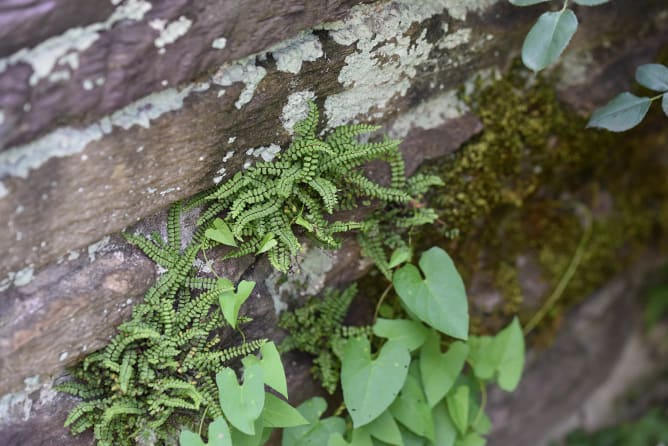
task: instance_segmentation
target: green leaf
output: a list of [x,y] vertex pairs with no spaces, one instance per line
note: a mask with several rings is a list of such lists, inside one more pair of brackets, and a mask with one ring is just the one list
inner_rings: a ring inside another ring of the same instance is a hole
[[551,0],[509,0],[510,3],[516,6],[528,6],[547,2]]
[[589,127],[604,128],[611,131],[619,132],[627,130],[639,124],[645,116],[650,106],[651,102],[650,98],[644,97],[639,97],[627,92],[618,95],[606,105],[596,110],[592,115],[587,125]]
[[404,305],[422,321],[448,335],[465,340],[468,336],[468,327],[469,323],[467,298],[463,282],[452,261],[446,252],[438,247],[434,247],[423,253],[418,264],[425,276],[424,280],[418,269],[412,264],[405,265],[394,273],[393,282],[396,291]]
[[403,387],[399,395],[390,407],[390,411],[393,417],[414,433],[420,436],[425,437],[433,441],[434,439],[434,426],[430,408],[427,403],[418,379],[411,374],[409,374]]
[[575,3],[584,6],[595,6],[610,2],[610,0],[573,0]]
[[255,282],[243,280],[239,284],[235,293],[232,282],[225,278],[217,280],[217,286],[223,290],[219,296],[219,303],[226,321],[234,328],[236,328],[238,318],[238,314],[241,306],[247,299],[250,295],[255,285]]
[[399,247],[393,251],[388,266],[391,269],[396,267],[403,263],[410,261],[412,254],[412,250],[408,247]]
[[448,392],[453,385],[460,374],[464,366],[469,353],[469,347],[464,343],[459,341],[452,343],[446,353],[442,354],[440,348],[440,337],[433,331],[421,349],[419,361],[420,367],[421,377],[430,408],[436,406]]
[[255,421],[254,426],[256,433],[253,435],[248,435],[232,427],[231,430],[232,444],[235,446],[260,446],[266,443],[273,429],[269,428],[265,429],[261,418]]
[[221,218],[216,218],[213,223],[214,227],[210,228],[205,231],[205,237],[218,242],[224,245],[235,247],[237,246],[232,232],[228,225]]
[[344,401],[356,428],[371,422],[386,410],[394,400],[405,382],[411,358],[408,349],[402,345],[390,341],[380,349],[377,359],[372,361],[370,345],[368,338],[351,338],[346,343],[343,350],[341,373],[341,379]]
[[385,319],[379,318],[373,327],[373,332],[376,336],[387,338],[404,346],[411,351],[420,347],[426,340],[429,330],[422,324],[416,321],[403,319]]
[[459,385],[451,393],[446,396],[446,402],[450,416],[457,430],[463,435],[467,432],[469,423],[469,411],[470,389],[465,385]]
[[663,285],[652,288],[648,292],[647,301],[645,305],[644,317],[646,326],[651,329],[668,311],[668,285]]
[[263,424],[263,426],[271,428],[282,428],[306,425],[310,423],[299,411],[286,402],[274,395],[267,392],[265,395],[265,403],[261,417]]
[[542,70],[556,61],[567,46],[578,27],[578,22],[574,13],[570,9],[566,9],[556,12],[547,12],[542,14],[525,38],[522,50],[522,59],[525,66],[536,72]]
[[216,381],[219,391],[219,401],[224,414],[227,419],[235,428],[248,435],[255,435],[255,429],[254,423],[262,413],[265,394],[264,390],[263,371],[259,365],[254,365],[245,369],[243,385],[239,385],[235,371],[227,367],[216,374]]
[[390,445],[402,446],[402,439],[400,430],[393,416],[389,411],[385,411],[370,423],[364,427],[372,436]]
[[456,442],[454,446],[483,446],[486,444],[486,440],[475,433],[469,433],[464,437]]
[[509,392],[514,390],[519,383],[524,365],[524,359],[525,343],[519,321],[516,316],[511,323],[493,338],[487,337],[472,337],[469,342],[470,352],[469,359],[475,374],[479,379],[490,380],[497,374],[497,380],[499,387]]
[[668,91],[668,67],[660,64],[644,64],[637,68],[635,76],[638,83],[647,88],[659,92],[664,92]]
[[219,417],[210,424],[208,428],[208,438],[209,442],[205,444],[197,434],[189,431],[181,431],[179,441],[180,446],[232,446],[231,434],[227,424],[224,418]]
[[435,446],[453,446],[457,437],[457,430],[448,413],[445,401],[443,403],[436,405],[432,410],[435,437],[433,442]]
[[282,441],[282,446],[321,446],[326,445],[332,433],[343,434],[347,428],[344,420],[338,417],[332,417],[324,419],[319,419],[321,415],[325,412],[327,406],[325,400],[319,396],[308,400],[296,408],[309,422],[309,425],[292,427],[284,429]]
[[257,364],[261,366],[263,370],[264,382],[266,384],[278,392],[286,398],[288,398],[287,385],[286,377],[280,354],[275,346],[274,342],[265,342],[260,348],[260,352],[263,358],[259,359],[256,356],[250,355],[241,360],[245,367]]
[[368,432],[362,428],[358,429],[354,429],[352,432],[352,438],[350,443],[344,439],[342,434],[336,433],[331,435],[328,441],[327,446],[373,446],[373,442]]
[[306,220],[300,215],[296,218],[295,223],[303,227],[309,232],[313,232],[314,228],[312,224]]
[[187,430],[180,431],[179,442],[179,446],[206,446],[206,444],[201,440],[200,436],[192,432]]
[[272,249],[277,245],[277,241],[274,237],[274,234],[271,232],[267,232],[261,241],[259,249],[256,251],[256,255],[264,253]]

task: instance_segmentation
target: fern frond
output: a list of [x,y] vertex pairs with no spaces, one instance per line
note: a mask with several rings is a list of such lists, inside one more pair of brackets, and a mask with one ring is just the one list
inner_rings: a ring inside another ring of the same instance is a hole
[[180,249],[181,243],[181,232],[180,223],[181,209],[182,207],[180,202],[177,202],[171,206],[170,206],[168,218],[167,228],[168,238],[168,242],[170,246],[176,249]]
[[293,129],[294,133],[297,138],[302,138],[310,136],[315,138],[315,134],[319,118],[319,113],[317,107],[314,102],[310,101],[308,102],[309,110],[308,115],[304,120],[300,121],[294,125]]

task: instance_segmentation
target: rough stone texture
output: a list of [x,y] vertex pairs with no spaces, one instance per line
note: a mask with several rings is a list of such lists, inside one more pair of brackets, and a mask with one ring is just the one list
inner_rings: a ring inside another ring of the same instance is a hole
[[[642,329],[642,306],[638,296],[648,272],[662,264],[659,256],[649,256],[637,262],[628,276],[613,281],[570,312],[553,343],[548,349],[533,352],[528,359],[525,373],[516,391],[509,394],[495,389],[490,396],[489,411],[494,427],[489,439],[489,446],[547,446],[551,440],[557,439],[579,426],[590,428],[602,427],[603,413],[587,413],[603,396],[597,390],[606,388],[606,402],[610,403],[641,377],[649,374],[648,368],[660,371],[659,364],[641,356],[624,354],[638,341],[638,331]],[[634,368],[637,373],[622,378],[612,377],[615,369]],[[629,360],[638,362],[629,364]]]
[[[5,114],[5,124],[0,126],[0,151],[10,145],[27,141],[60,123],[82,118],[87,122],[153,92],[191,80],[223,64],[255,53],[324,21],[336,20],[360,0],[314,1],[295,1],[181,0],[159,1],[136,0],[85,2],[39,0],[35,1],[12,1],[0,7],[0,99],[0,108]],[[177,28],[168,26],[179,21],[189,24],[182,35]],[[221,36],[227,40],[224,48],[215,48],[212,43]]]
[[[91,444],[91,437],[70,438],[61,426],[71,401],[50,391],[49,376],[56,376],[83,353],[102,346],[119,323],[129,317],[128,299],[140,298],[155,276],[154,265],[115,235],[110,243],[84,248],[142,219],[136,231],[164,230],[164,207],[212,185],[212,178],[224,179],[243,166],[269,154],[269,144],[285,144],[304,98],[314,97],[326,116],[324,127],[354,119],[381,123],[392,136],[405,137],[403,148],[409,172],[425,161],[451,152],[480,130],[479,120],[464,109],[452,92],[477,75],[508,64],[540,8],[515,8],[495,0],[390,1],[358,6],[342,22],[319,25],[288,42],[279,42],[319,23],[341,17],[355,1],[315,2],[228,2],[155,1],[140,20],[120,20],[79,53],[79,69],[64,61],[71,79],[28,81],[35,72],[25,63],[1,65],[21,49],[65,34],[74,27],[89,27],[108,19],[113,7],[79,8],[76,15],[66,13],[74,2],[55,1],[11,2],[0,6],[0,38],[0,79],[0,176],[0,248],[0,396],[0,445]],[[657,49],[668,42],[668,10],[661,0],[621,0],[599,8],[579,8],[582,28],[565,58],[561,97],[586,112],[629,84],[634,66],[653,57]],[[494,418],[509,426],[499,432],[494,444],[522,445],[514,440],[515,417],[537,428],[526,433],[529,446],[541,429],[572,408],[576,400],[566,398],[553,414],[520,410],[541,419],[521,418],[511,404],[525,404],[539,389],[550,362],[563,355],[577,364],[614,364],[615,351],[556,347],[539,356],[529,369],[523,403],[505,400]],[[254,278],[259,284],[245,308],[255,319],[247,331],[278,339],[275,307],[281,305],[281,289],[265,260],[246,259],[214,266],[229,278]],[[347,283],[365,270],[354,242],[350,241],[312,272],[297,278],[301,287],[317,291],[325,284]],[[630,333],[615,324],[625,307],[621,304],[612,311],[587,320],[593,333],[605,340]],[[314,393],[303,358],[295,356],[290,371],[290,386],[296,402]],[[155,42],[160,33],[182,17],[192,21],[185,34],[164,45],[162,56]],[[635,284],[622,278],[595,302],[617,302],[620,288],[630,292]],[[224,49],[212,48],[213,39],[227,38]],[[46,384],[22,381],[39,374]],[[527,289],[529,302],[544,291]],[[125,0],[117,8],[149,2]],[[574,367],[573,381],[579,379],[583,369]],[[183,221],[192,228],[193,215]],[[39,26],[39,33],[24,32]],[[24,111],[25,97],[32,99]]]

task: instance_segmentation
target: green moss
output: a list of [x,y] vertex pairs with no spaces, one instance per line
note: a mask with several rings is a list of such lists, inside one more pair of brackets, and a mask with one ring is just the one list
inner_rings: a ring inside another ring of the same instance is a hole
[[[581,203],[593,216],[592,236],[586,246],[582,260],[559,302],[543,325],[548,327],[557,323],[563,309],[589,294],[631,263],[650,241],[661,241],[668,224],[668,166],[665,157],[667,132],[654,130],[652,119],[634,131],[622,135],[585,129],[586,120],[561,104],[549,82],[542,79],[530,81],[514,70],[510,75],[478,90],[469,100],[484,125],[484,131],[435,168],[447,185],[429,198],[438,209],[446,233],[458,235],[448,242],[442,235],[444,230],[423,234],[419,237],[421,246],[440,245],[451,252],[468,284],[473,277],[491,277],[491,285],[503,294],[503,301],[493,306],[477,304],[484,287],[470,287],[473,304],[474,326],[486,331],[499,329],[511,314],[521,313],[525,321],[531,317],[563,276],[584,233],[585,219],[577,209]],[[538,300],[522,302],[530,293],[522,289],[524,271],[517,266],[519,257],[538,264],[538,277],[531,278],[542,290]]]

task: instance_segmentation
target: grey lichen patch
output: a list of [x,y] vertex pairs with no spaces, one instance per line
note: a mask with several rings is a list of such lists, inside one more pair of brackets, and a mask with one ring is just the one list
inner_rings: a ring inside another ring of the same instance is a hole
[[125,20],[140,21],[153,6],[150,2],[142,0],[128,0],[116,8],[106,21],[92,24],[85,27],[80,27],[69,29],[62,34],[48,39],[31,49],[24,48],[5,58],[0,59],[0,73],[4,72],[9,66],[21,63],[28,64],[32,69],[32,74],[29,79],[30,86],[34,86],[42,79],[47,78],[57,64],[61,66],[67,64],[73,69],[78,68],[78,61],[75,66],[72,62],[76,56],[76,52],[81,52],[87,49],[99,38],[101,33],[108,30],[117,23]]
[[192,21],[184,16],[180,16],[178,19],[168,23],[162,19],[154,19],[148,24],[155,30],[159,31],[158,37],[154,40],[154,44],[162,55],[165,51],[165,46],[173,43],[178,39],[186,34],[192,24]]
[[24,286],[31,282],[33,278],[34,270],[33,266],[30,266],[18,271],[17,271],[13,279],[14,286],[19,287]]
[[286,105],[282,108],[281,121],[283,126],[289,134],[293,134],[293,128],[295,124],[306,117],[309,111],[308,102],[315,99],[315,95],[313,91],[307,90],[289,94]]
[[471,40],[472,28],[462,28],[452,33],[446,35],[438,44],[438,49],[453,49],[467,43]]
[[220,68],[214,75],[212,79],[213,83],[224,87],[228,87],[237,82],[242,82],[246,85],[235,104],[235,108],[239,109],[251,101],[255,90],[260,81],[266,76],[266,69],[255,64],[255,56],[251,56],[236,63],[231,65],[226,65]]
[[88,246],[87,250],[89,259],[90,262],[94,262],[96,258],[97,254],[104,252],[110,249],[108,246],[110,240],[110,236],[107,236],[97,242],[92,244]]
[[227,39],[224,37],[219,37],[221,38],[214,39],[214,41],[212,43],[212,47],[215,49],[224,49],[227,43]]
[[263,161],[268,162],[272,161],[275,157],[281,150],[281,147],[273,143],[268,146],[261,146],[256,148],[250,149],[246,153],[250,155],[257,157],[261,157]]
[[[355,6],[347,20],[323,25],[322,28],[328,30],[335,42],[345,46],[356,45],[357,51],[346,57],[346,64],[339,73],[338,81],[346,88],[343,92],[326,98],[325,105],[329,128],[342,125],[360,115],[367,115],[372,108],[378,109],[377,117],[381,116],[383,109],[393,97],[405,95],[411,85],[411,81],[416,75],[419,67],[429,63],[431,51],[435,46],[426,39],[426,28],[414,39],[407,35],[408,29],[416,23],[421,23],[437,15],[445,13],[460,20],[464,20],[468,11],[481,11],[493,4],[497,0],[432,0],[417,2],[409,0],[396,0],[386,3],[380,10],[377,4]],[[472,36],[470,31],[458,31],[450,37],[446,36],[441,44],[445,48],[462,45]]]
[[205,84],[192,84],[180,90],[168,89],[150,95],[128,105],[109,116],[104,117],[85,128],[61,127],[42,137],[29,143],[13,147],[0,154],[0,179],[9,176],[27,178],[30,171],[38,168],[52,158],[69,156],[83,151],[89,143],[100,140],[105,134],[109,134],[114,126],[127,129],[136,125],[146,128],[150,127],[150,123],[164,114],[182,108],[184,99],[192,93],[205,90],[209,86]]
[[273,56],[276,61],[277,69],[280,71],[296,74],[300,72],[303,62],[308,61],[314,61],[323,56],[323,50],[319,38],[310,31],[306,31],[301,33],[295,38],[282,42],[268,50]]
[[334,265],[334,259],[335,255],[331,252],[320,248],[307,249],[299,263],[300,267],[299,271],[288,275],[275,271],[265,279],[265,285],[271,296],[276,314],[278,314],[288,308],[287,304],[282,298],[289,296],[308,296],[317,294],[324,288],[326,277],[326,273],[330,271]]
[[399,116],[393,124],[389,132],[390,136],[398,138],[404,138],[412,128],[419,128],[427,130],[439,127],[449,120],[457,118],[461,116],[469,110],[466,104],[458,98],[457,91],[452,90],[421,103],[413,109]]
[[24,382],[25,388],[18,392],[4,395],[0,399],[0,424],[9,425],[21,421],[27,421],[30,417],[33,410],[49,404],[55,399],[58,393],[53,388],[53,379],[47,379],[43,383],[37,374],[36,376],[25,378]]

